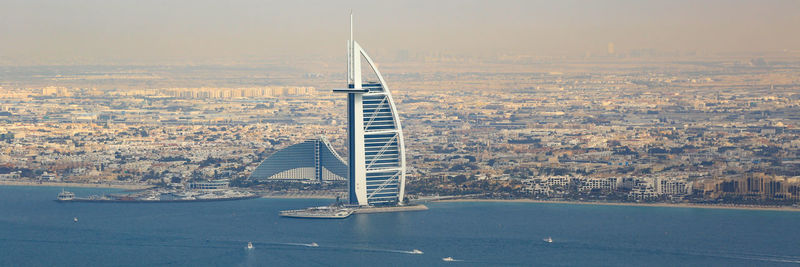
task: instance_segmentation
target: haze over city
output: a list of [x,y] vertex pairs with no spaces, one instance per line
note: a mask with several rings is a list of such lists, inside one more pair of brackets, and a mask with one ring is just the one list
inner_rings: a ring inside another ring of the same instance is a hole
[[441,52],[467,56],[507,54],[522,54],[540,57],[580,56],[607,52],[607,43],[614,43],[617,51],[624,53],[631,50],[653,50],[683,54],[710,55],[735,52],[770,53],[797,58],[800,53],[800,18],[796,14],[800,7],[798,1],[615,1],[306,1],[69,1],[3,1],[0,5],[0,27],[0,65],[102,64],[158,64],[257,63],[276,58],[297,57],[341,57],[341,48],[335,45],[344,42],[347,35],[346,20],[341,19],[350,7],[359,14],[357,20],[365,22],[354,33],[364,42],[374,45],[374,54],[392,55],[401,50],[416,52]]

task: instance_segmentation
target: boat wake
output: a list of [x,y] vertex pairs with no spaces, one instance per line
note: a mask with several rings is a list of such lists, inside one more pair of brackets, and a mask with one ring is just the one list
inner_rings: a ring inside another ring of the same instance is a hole
[[[314,248],[320,248],[336,250],[355,251],[385,253],[413,254],[424,254],[424,252],[418,249],[408,250],[385,249],[377,248],[349,247],[333,246],[322,246],[315,242],[307,243],[285,242],[251,242],[254,244],[258,245],[283,246],[301,247]],[[234,241],[220,241],[223,242],[241,242],[238,240]]]
[[450,262],[461,262],[465,260],[461,260],[455,259],[451,257],[446,257],[441,259],[443,260],[441,261]]
[[337,250],[356,251],[368,252],[383,253],[387,253],[410,254],[417,255],[424,254],[424,252],[418,249],[407,250],[387,249],[375,248],[353,247],[327,246],[320,246],[317,242],[305,243],[283,242],[253,242],[253,244],[280,246],[306,247],[313,248],[319,247],[320,248]]
[[388,253],[407,254],[411,254],[415,255],[424,254],[424,252],[418,249],[407,250],[389,249],[375,248],[353,247],[325,247],[329,249],[334,249],[350,251],[368,252],[381,253]]
[[412,252],[414,251],[402,250],[387,249],[371,248],[359,248],[355,247],[350,249],[358,251],[374,252],[391,253],[410,254],[416,254]]
[[313,242],[309,243],[277,243],[279,244],[293,246],[311,247],[319,247],[319,246],[316,242]]
[[407,254],[424,254],[424,252],[420,250],[416,249],[410,250],[402,250],[382,249],[367,249],[367,251],[380,252],[398,253]]

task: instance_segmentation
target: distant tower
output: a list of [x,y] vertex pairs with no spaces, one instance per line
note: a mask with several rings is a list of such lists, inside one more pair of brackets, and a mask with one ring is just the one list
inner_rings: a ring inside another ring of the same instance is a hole
[[[347,74],[348,87],[344,89],[335,89],[334,92],[347,93],[347,113],[348,136],[349,200],[350,204],[365,205],[382,205],[403,204],[405,179],[405,151],[403,135],[398,113],[390,92],[382,76],[370,57],[353,38],[353,16],[351,12],[350,17],[350,40],[348,40],[347,57],[348,61]],[[361,66],[362,56],[377,77],[378,81],[370,82],[362,82],[362,71]]]
[[609,42],[608,44],[607,51],[609,55],[614,55],[615,53],[615,46],[613,42]]

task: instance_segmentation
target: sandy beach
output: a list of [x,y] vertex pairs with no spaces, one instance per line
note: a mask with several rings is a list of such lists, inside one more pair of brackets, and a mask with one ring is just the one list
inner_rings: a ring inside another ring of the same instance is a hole
[[79,183],[57,182],[44,182],[42,183],[26,181],[12,181],[0,180],[0,186],[37,186],[60,187],[70,187],[93,188],[110,188],[132,190],[136,190],[145,189],[153,186],[147,185],[123,184],[93,183]]
[[503,199],[449,199],[447,200],[437,200],[434,202],[495,202],[518,203],[541,203],[564,204],[589,205],[623,206],[654,207],[685,208],[723,209],[752,210],[783,211],[787,211],[800,212],[800,208],[789,207],[767,206],[732,205],[715,205],[686,203],[634,203],[612,202],[590,202],[568,201],[541,200],[525,199],[511,199],[507,200]]

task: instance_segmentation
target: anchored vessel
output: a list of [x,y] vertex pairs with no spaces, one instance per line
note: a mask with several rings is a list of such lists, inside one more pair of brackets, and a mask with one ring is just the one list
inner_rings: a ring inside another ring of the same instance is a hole
[[333,219],[341,219],[346,218],[351,215],[354,211],[353,209],[337,206],[323,206],[321,207],[313,207],[305,209],[295,210],[288,210],[280,212],[280,216],[286,217],[301,218],[310,218]]
[[57,199],[57,201],[70,201],[74,199],[75,197],[74,193],[67,191],[63,190],[58,194]]
[[346,205],[337,205],[335,204],[330,206],[314,207],[303,209],[281,211],[279,216],[298,218],[312,218],[335,219],[341,219],[346,218],[353,214],[357,214],[394,212],[417,211],[427,210],[428,208],[424,205],[416,205],[388,206],[368,206]]

